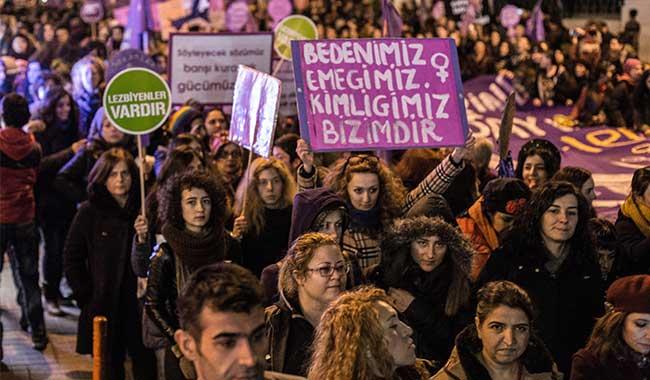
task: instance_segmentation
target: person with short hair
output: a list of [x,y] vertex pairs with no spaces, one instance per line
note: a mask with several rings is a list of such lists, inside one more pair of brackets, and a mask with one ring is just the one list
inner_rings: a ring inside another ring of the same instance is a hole
[[[35,200],[34,187],[37,177],[37,171],[42,155],[41,148],[32,135],[23,131],[22,127],[28,123],[30,116],[28,104],[25,98],[15,93],[9,93],[0,102],[0,179],[0,270],[4,261],[3,256],[9,247],[13,247],[12,268],[15,277],[19,279],[19,303],[21,307],[21,326],[26,332],[28,325],[31,329],[32,339],[35,349],[43,351],[48,342],[41,298],[41,290],[39,286],[38,255],[38,239],[35,223]],[[2,357],[1,342],[2,336],[2,326],[0,322],[0,361]]]
[[542,341],[535,333],[535,312],[533,303],[527,293],[514,283],[507,281],[489,282],[478,291],[478,300],[474,322],[457,335],[454,349],[446,364],[431,380],[473,379],[514,380],[560,380],[563,376],[558,370],[550,353]]
[[475,282],[493,251],[500,247],[504,239],[511,229],[516,215],[524,209],[530,196],[530,190],[523,181],[515,178],[496,178],[487,183],[482,195],[466,212],[458,217],[457,221],[460,229],[476,251],[471,260],[471,280]]
[[617,279],[608,289],[606,299],[607,313],[597,321],[590,338],[585,347],[577,352],[573,357],[571,380],[640,380],[650,378],[650,275],[637,275]]
[[233,380],[237,379],[260,380],[300,379],[296,377],[264,371],[267,345],[265,330],[263,301],[264,293],[260,283],[254,275],[238,265],[229,263],[219,263],[203,267],[191,275],[180,292],[177,305],[180,327],[174,334],[174,338],[184,357],[191,362],[196,380]]

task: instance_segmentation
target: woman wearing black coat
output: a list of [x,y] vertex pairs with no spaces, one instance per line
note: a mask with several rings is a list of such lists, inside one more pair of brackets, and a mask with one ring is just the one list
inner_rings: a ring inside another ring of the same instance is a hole
[[619,251],[623,265],[623,274],[650,274],[650,165],[635,171],[632,179],[631,192],[622,205],[615,224]]
[[[164,360],[164,379],[173,379],[180,378],[179,366],[180,352],[175,346],[174,333],[180,327],[176,309],[176,300],[181,288],[192,273],[203,266],[226,260],[240,261],[239,247],[225,230],[224,223],[226,212],[226,195],[224,185],[208,172],[204,171],[180,173],[170,179],[159,195],[159,220],[164,223],[161,230],[165,242],[158,245],[151,260],[145,299],[145,312],[162,333],[163,339],[167,341],[166,347],[173,347],[171,352],[167,351],[160,360]],[[181,360],[181,367],[186,363]]]
[[73,294],[81,309],[78,326],[76,351],[81,354],[92,354],[93,317],[104,316],[108,318],[107,363],[108,379],[125,379],[125,370],[123,364],[127,351],[132,359],[134,379],[155,379],[155,360],[153,354],[142,345],[140,319],[136,294],[136,277],[131,269],[129,257],[131,243],[134,232],[132,225],[139,210],[138,181],[137,168],[131,155],[124,150],[115,148],[107,151],[100,157],[89,176],[89,200],[81,205],[72,223],[65,246],[64,255],[64,270]]
[[491,281],[506,280],[513,282],[527,291],[539,311],[538,328],[540,337],[547,344],[561,371],[568,375],[572,356],[585,342],[597,316],[602,314],[602,303],[604,288],[600,271],[588,232],[589,207],[581,193],[569,182],[552,182],[544,184],[534,192],[526,209],[515,219],[513,231],[502,247],[491,255],[479,278],[479,286]]
[[471,259],[473,252],[470,243],[464,239],[459,231],[441,219],[421,216],[396,221],[388,231],[382,243],[382,259],[376,268],[371,268],[367,280],[387,290],[388,295],[392,300],[402,319],[413,329],[413,335],[417,357],[440,362],[446,361],[453,347],[455,335],[473,320],[469,306],[471,287],[469,275]]
[[53,188],[52,184],[59,170],[68,161],[84,146],[86,140],[79,140],[77,127],[78,113],[71,95],[63,89],[56,89],[48,94],[43,108],[39,110],[37,118],[43,121],[46,126],[45,131],[34,134],[41,147],[44,157],[39,167],[36,187],[38,218],[39,225],[43,232],[45,243],[44,257],[42,262],[44,278],[43,288],[48,312],[53,315],[64,315],[59,306],[60,294],[59,287],[63,271],[62,262],[64,243],[71,222],[76,212],[76,204],[68,199]]

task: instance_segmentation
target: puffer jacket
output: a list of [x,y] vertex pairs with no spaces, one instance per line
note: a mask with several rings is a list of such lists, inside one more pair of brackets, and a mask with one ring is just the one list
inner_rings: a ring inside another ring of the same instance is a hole
[[[479,356],[482,349],[482,344],[477,334],[476,325],[470,324],[456,337],[456,344],[449,359],[444,367],[434,376],[429,380],[496,380],[491,378],[487,370],[479,360]],[[528,346],[520,360],[523,365],[521,380],[560,380],[564,377],[558,370],[550,354],[540,339],[532,333]]]
[[470,207],[466,213],[457,218],[458,226],[466,237],[471,243],[476,252],[472,257],[471,264],[471,272],[470,276],[472,281],[476,281],[481,271],[485,265],[493,251],[497,249],[499,245],[498,235],[482,210],[483,202],[482,196]]

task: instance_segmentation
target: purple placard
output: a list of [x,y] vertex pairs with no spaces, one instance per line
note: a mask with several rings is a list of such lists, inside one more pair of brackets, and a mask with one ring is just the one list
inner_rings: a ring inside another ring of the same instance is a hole
[[507,5],[501,9],[499,18],[501,23],[503,27],[507,28],[511,28],[518,24],[521,18],[521,10],[513,5]]
[[453,39],[408,39],[385,38],[381,39],[356,39],[292,41],[293,60],[302,138],[309,140],[313,151],[330,151],[376,149],[386,150],[419,147],[459,146],[464,143],[468,128],[464,104],[464,98],[456,48]]
[[282,84],[280,80],[267,74],[239,64],[233,99],[233,105],[229,137],[231,141],[264,157],[269,157],[271,153],[280,98]]

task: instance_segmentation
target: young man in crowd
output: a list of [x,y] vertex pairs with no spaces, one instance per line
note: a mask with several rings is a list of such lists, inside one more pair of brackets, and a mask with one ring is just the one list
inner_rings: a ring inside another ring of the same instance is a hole
[[[22,315],[20,325],[23,330],[31,329],[33,347],[38,350],[44,350],[48,342],[45,325],[39,284],[38,259],[38,242],[35,223],[35,204],[34,187],[37,175],[37,171],[42,155],[40,146],[31,133],[26,133],[21,129],[29,122],[30,116],[29,108],[26,98],[11,92],[2,99],[0,110],[0,179],[0,271],[2,267],[4,253],[10,246],[11,264],[17,284]],[[0,343],[2,335],[2,327],[0,323]],[[3,353],[0,349],[0,361]]]
[[280,380],[298,379],[298,377],[264,371],[267,346],[263,304],[264,292],[259,281],[252,273],[237,265],[229,263],[220,263],[204,267],[195,272],[186,283],[177,302],[181,328],[175,332],[175,340],[184,357],[192,363],[197,380],[223,380],[240,379],[259,380],[263,379]]

